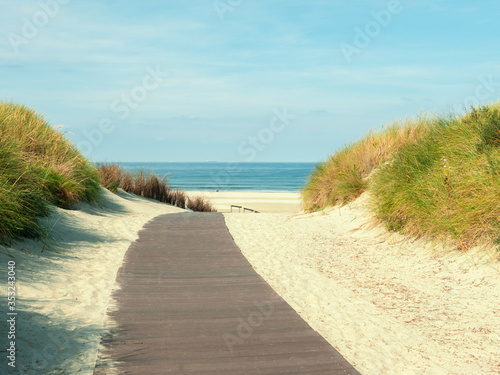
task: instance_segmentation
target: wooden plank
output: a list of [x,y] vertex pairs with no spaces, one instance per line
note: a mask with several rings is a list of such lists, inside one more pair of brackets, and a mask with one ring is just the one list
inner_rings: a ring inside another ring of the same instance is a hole
[[112,373],[141,374],[327,374],[359,374],[333,347],[316,332],[256,273],[237,247],[225,225],[223,215],[215,213],[184,213],[161,216],[147,224],[139,234],[139,238],[128,250],[117,278],[120,288],[113,294],[118,308],[108,313],[108,318],[117,325],[103,340],[94,374],[98,375]]

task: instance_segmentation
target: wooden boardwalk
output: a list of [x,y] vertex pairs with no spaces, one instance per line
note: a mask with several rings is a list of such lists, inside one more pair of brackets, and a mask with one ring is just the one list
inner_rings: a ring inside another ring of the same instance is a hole
[[94,374],[136,374],[141,375],[177,374],[230,375],[251,374],[359,374],[336,350],[307,324],[253,269],[234,242],[220,213],[182,213],[161,216],[148,223],[139,234],[139,238],[129,249],[117,277],[117,282],[121,288],[113,294],[118,308],[108,316],[117,325],[110,335],[104,338]]

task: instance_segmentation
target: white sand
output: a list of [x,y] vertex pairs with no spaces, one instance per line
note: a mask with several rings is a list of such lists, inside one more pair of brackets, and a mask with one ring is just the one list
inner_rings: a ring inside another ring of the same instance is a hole
[[[419,243],[402,242],[400,237],[388,234],[383,230],[360,229],[368,219],[359,199],[349,207],[323,214],[226,214],[226,222],[235,240],[254,267],[304,318],[364,374],[500,374],[500,269],[498,260],[491,261],[492,255],[485,252],[462,254],[450,252],[433,252]],[[105,192],[106,208],[97,208],[86,205],[75,211],[58,210],[46,220],[46,225],[53,228],[53,246],[42,253],[43,243],[28,240],[16,243],[10,248],[0,248],[0,265],[4,276],[8,260],[17,262],[17,291],[19,314],[17,327],[18,369],[25,374],[92,374],[101,337],[105,332],[106,313],[117,273],[126,251],[145,223],[159,214],[177,212],[182,210],[123,193],[117,196]],[[297,195],[256,195],[220,194],[221,206],[230,198],[231,204],[250,205],[258,200],[264,209],[289,211],[297,207]],[[1,281],[0,288],[2,295],[6,292],[6,282]],[[5,361],[1,361],[0,373],[6,373]],[[2,344],[0,355],[6,354]]]
[[500,271],[498,253],[482,252],[464,254],[447,251],[433,251],[430,245],[406,241],[381,229],[368,229],[365,225],[368,216],[361,199],[347,207],[317,214],[263,214],[255,215],[225,214],[226,222],[239,247],[256,270],[306,321],[336,348],[364,375],[415,374],[500,374]]
[[[118,270],[128,247],[138,236],[138,232],[146,222],[160,214],[184,211],[177,208],[123,193],[116,196],[106,191],[103,209],[83,204],[79,210],[72,211],[57,209],[46,221],[47,226],[53,228],[52,247],[41,252],[44,244],[30,240],[15,243],[9,248],[0,248],[0,265],[6,273],[8,260],[16,260],[18,315],[16,344],[18,349],[16,365],[20,374],[93,374],[100,340],[105,331],[104,327],[108,305]],[[5,363],[6,337],[2,337],[0,373],[12,373]],[[4,295],[7,280],[2,280],[0,290]],[[7,306],[1,306],[2,312]]]
[[[191,191],[187,192],[190,197],[201,196],[208,198],[216,209],[220,212],[231,212],[231,205],[235,205],[240,206],[264,213],[275,213],[296,212],[301,210],[301,201],[299,193],[277,193],[255,192],[210,192]],[[239,208],[233,208],[233,212],[237,212]],[[240,209],[241,213],[244,211]]]

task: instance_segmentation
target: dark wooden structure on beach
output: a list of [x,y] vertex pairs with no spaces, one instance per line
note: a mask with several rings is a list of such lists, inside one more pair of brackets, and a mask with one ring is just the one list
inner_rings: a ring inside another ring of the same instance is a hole
[[129,249],[117,277],[119,288],[113,295],[117,305],[109,314],[109,319],[117,324],[104,339],[94,374],[201,374],[206,375],[275,374],[359,374],[333,347],[316,332],[256,273],[235,244],[225,224],[223,215],[215,213],[183,213],[160,216],[148,223],[139,234],[139,238]]

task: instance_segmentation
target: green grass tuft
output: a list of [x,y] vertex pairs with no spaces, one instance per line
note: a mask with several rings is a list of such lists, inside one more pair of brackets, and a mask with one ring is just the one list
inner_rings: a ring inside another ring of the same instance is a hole
[[11,142],[3,140],[0,143],[0,240],[4,242],[9,239],[14,239],[22,236],[29,237],[35,237],[43,232],[38,223],[39,218],[45,216],[48,212],[48,206],[46,202],[46,193],[39,183],[39,177],[36,171],[23,160],[23,156],[19,149]]
[[480,243],[494,243],[500,240],[500,180],[498,176],[500,163],[500,109],[498,104],[475,109],[462,118],[451,118],[441,119],[438,125],[415,143],[404,148],[394,157],[391,163],[381,168],[373,177],[370,188],[373,198],[373,208],[378,219],[386,224],[389,229],[450,242],[464,250]]
[[344,148],[330,157],[328,161],[317,166],[303,192],[304,207],[311,211],[352,201],[365,191],[370,191],[371,207],[377,220],[385,225],[390,230],[450,243],[464,250],[479,244],[500,245],[500,103],[492,105],[475,108],[462,117],[441,117],[429,118],[421,117],[415,120],[394,124],[377,133],[371,132],[361,140]]
[[358,198],[368,187],[368,178],[374,169],[378,167],[406,144],[413,142],[426,132],[436,119],[421,116],[413,120],[400,121],[384,127],[380,132],[370,132],[362,139],[350,145],[346,146],[334,154],[324,163],[318,164],[310,176],[308,181],[302,192],[304,208],[308,211],[314,211],[338,204],[346,204]]
[[9,103],[0,102],[0,236],[3,240],[17,238],[24,236],[36,236],[41,234],[41,229],[38,224],[38,219],[47,214],[50,203],[63,208],[70,208],[79,201],[98,202],[100,198],[100,186],[97,171],[61,133],[54,129],[39,115],[25,106]]

